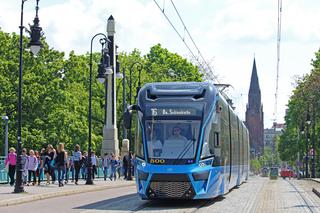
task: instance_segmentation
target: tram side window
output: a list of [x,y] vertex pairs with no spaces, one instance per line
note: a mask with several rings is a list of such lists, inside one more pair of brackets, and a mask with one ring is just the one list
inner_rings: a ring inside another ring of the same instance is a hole
[[136,146],[135,152],[136,150],[136,156],[141,157],[139,158],[144,158],[143,146],[142,139],[142,131],[139,123],[138,121],[137,128],[136,140],[136,144],[135,148]]
[[211,141],[214,152],[214,161],[213,166],[220,166],[221,164],[221,140],[220,142],[221,133],[220,135],[221,129],[221,114],[220,109],[216,114],[212,124],[211,137]]
[[214,154],[214,149],[212,147],[212,143],[210,139],[211,125],[208,125],[205,130],[205,134],[203,143],[201,155],[201,159],[208,158],[208,157],[212,157]]

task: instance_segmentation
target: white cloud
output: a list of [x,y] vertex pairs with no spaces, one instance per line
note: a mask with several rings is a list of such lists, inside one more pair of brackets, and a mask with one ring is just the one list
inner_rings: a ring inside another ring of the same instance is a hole
[[[200,0],[185,1],[175,0],[174,2],[195,41],[206,59],[213,59],[214,70],[221,78],[223,83],[233,84],[234,90],[230,89],[230,93],[233,98],[240,116],[244,118],[245,109],[254,53],[255,52],[265,114],[265,126],[270,127],[273,118],[276,66],[277,1],[257,0],[228,0],[224,1]],[[120,47],[120,51],[132,51],[135,47],[146,53],[153,44],[160,43],[171,51],[184,56],[190,56],[188,51],[173,30],[153,1],[143,0],[58,0],[54,1],[40,1],[40,9],[39,13],[40,23],[50,46],[61,51],[69,52],[74,49],[79,55],[88,51],[92,36],[99,32],[105,32],[108,17],[112,14],[116,21],[116,41]],[[320,15],[318,11],[320,1],[306,1],[292,0],[283,2],[281,55],[279,79],[278,120],[282,122],[287,101],[292,89],[292,76],[305,74],[311,70],[310,62],[320,45],[320,26],[318,22]],[[0,0],[0,27],[7,32],[19,32],[20,10],[20,5],[18,1]],[[181,34],[185,35],[179,20],[169,1],[165,1],[165,11]],[[24,25],[31,23],[34,17],[34,2],[28,0],[25,5]],[[186,36],[186,40],[193,49],[190,40]],[[95,50],[99,49],[98,42],[95,43]],[[158,0],[161,7],[164,1]]]

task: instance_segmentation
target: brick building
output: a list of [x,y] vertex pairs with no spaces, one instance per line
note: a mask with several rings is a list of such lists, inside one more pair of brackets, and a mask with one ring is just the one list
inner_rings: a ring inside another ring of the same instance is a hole
[[250,134],[250,149],[252,158],[263,154],[264,146],[264,118],[263,107],[261,103],[261,93],[259,83],[256,66],[256,62],[254,58],[250,84],[246,114],[246,120],[245,122]]

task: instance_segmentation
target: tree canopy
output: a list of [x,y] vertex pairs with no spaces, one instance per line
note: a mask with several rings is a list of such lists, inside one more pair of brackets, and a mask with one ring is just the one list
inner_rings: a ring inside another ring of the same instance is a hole
[[[36,58],[28,51],[26,51],[27,38],[23,37],[23,94],[22,123],[22,141],[24,148],[39,150],[49,144],[55,145],[61,142],[66,144],[67,149],[72,150],[75,144],[80,144],[82,149],[86,149],[88,141],[88,101],[89,79],[89,53],[78,55],[71,51],[67,58],[64,53],[53,49],[43,40],[44,46]],[[139,77],[143,86],[146,82],[175,81],[201,81],[202,77],[197,67],[184,58],[158,44],[150,48],[146,55],[142,55],[140,51],[136,49],[129,53],[123,52],[119,54],[120,70],[126,72],[126,99],[129,103],[129,83],[130,69],[132,74],[132,103],[135,103]],[[6,33],[0,30],[0,115],[9,115],[9,146],[16,146],[17,138],[17,114],[19,59],[19,35]],[[93,78],[92,121],[92,137],[93,149],[100,153],[102,138],[102,132],[104,121],[104,87]],[[117,122],[119,133],[119,138],[122,139],[122,114],[123,110],[122,95],[122,80],[116,81],[117,113]],[[100,57],[100,52],[93,53],[93,76],[97,75],[97,67]],[[137,68],[138,63],[142,65],[140,76]],[[0,130],[0,138],[4,138],[4,132]],[[0,154],[4,155],[4,150],[0,150]],[[0,144],[4,143],[2,139]]]
[[[308,151],[308,157],[309,163],[312,157],[309,152],[312,148],[312,140],[316,145],[316,157],[315,161],[317,165],[317,171],[320,176],[319,150],[319,136],[320,124],[319,120],[320,116],[320,109],[319,105],[320,95],[320,50],[315,53],[315,57],[311,63],[313,67],[310,73],[301,77],[296,80],[296,86],[289,100],[287,113],[285,118],[286,126],[284,133],[280,138],[279,146],[280,158],[285,161],[289,161],[292,165],[296,165],[298,158],[298,152],[299,154],[300,162],[305,162]],[[306,122],[308,119],[311,123]]]

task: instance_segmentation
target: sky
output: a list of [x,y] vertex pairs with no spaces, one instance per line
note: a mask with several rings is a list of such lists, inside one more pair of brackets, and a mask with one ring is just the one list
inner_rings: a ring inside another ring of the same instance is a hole
[[[232,88],[228,88],[228,94],[233,100],[237,113],[241,119],[245,120],[245,113],[252,68],[254,57],[256,62],[264,110],[264,128],[271,128],[273,122],[283,123],[287,103],[294,88],[293,84],[296,77],[310,73],[312,68],[310,64],[315,52],[319,50],[320,44],[320,25],[319,0],[282,0],[282,25],[280,53],[279,80],[277,112],[274,116],[277,66],[277,16],[278,0],[173,0],[176,7],[181,17],[197,46],[205,59],[211,66],[220,83],[232,84]],[[78,54],[83,54],[89,51],[91,38],[97,33],[101,32],[106,33],[106,25],[108,17],[112,15],[116,22],[116,35],[115,39],[120,51],[130,52],[135,48],[139,49],[143,54],[147,53],[153,45],[160,43],[163,47],[182,56],[190,59],[191,55],[187,48],[168,22],[153,0],[61,0],[49,1],[39,0],[39,15],[40,23],[50,47],[68,53],[73,50]],[[3,31],[19,33],[21,1],[13,0],[0,0],[0,27]],[[156,0],[195,54],[197,51],[187,36],[170,0]],[[24,25],[31,24],[35,14],[35,0],[25,1],[24,12]],[[94,50],[99,51],[98,44]]]

